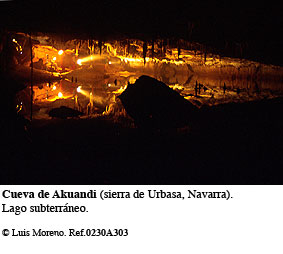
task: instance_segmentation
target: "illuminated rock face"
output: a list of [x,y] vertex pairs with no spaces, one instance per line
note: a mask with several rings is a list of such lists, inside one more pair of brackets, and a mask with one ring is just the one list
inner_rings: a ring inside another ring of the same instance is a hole
[[[71,37],[65,39],[63,35],[49,35],[45,37],[32,35],[33,69],[32,74],[33,80],[33,103],[39,108],[53,108],[61,105],[77,108],[79,104],[81,112],[88,112],[89,103],[94,104],[92,113],[118,114],[122,111],[124,116],[125,111],[120,102],[116,100],[116,96],[122,93],[126,88],[128,82],[133,83],[142,75],[146,75],[156,79],[145,83],[157,84],[152,87],[144,84],[141,88],[137,85],[144,80],[144,76],[134,87],[130,86],[125,93],[130,95],[123,99],[124,106],[129,105],[126,110],[139,125],[146,124],[156,126],[184,125],[193,113],[191,109],[186,112],[187,105],[191,103],[200,107],[205,105],[212,106],[225,103],[246,101],[270,98],[277,96],[282,96],[283,67],[267,65],[247,60],[220,56],[202,45],[197,43],[173,39],[157,39],[145,42],[141,40],[128,38],[127,39],[102,41],[93,39],[75,39]],[[0,46],[1,69],[3,73],[5,66],[10,67],[7,78],[23,84],[18,90],[28,87],[17,95],[19,103],[23,103],[23,112],[29,115],[30,101],[31,56],[30,37],[21,33],[11,33],[7,47]],[[164,84],[179,92],[189,103],[184,103],[182,97],[180,100],[165,88]],[[134,104],[130,102],[132,93],[134,97]],[[49,117],[40,111],[40,117]],[[10,55],[7,59],[3,58],[3,54]],[[92,93],[94,95],[92,100],[88,95]],[[58,106],[52,103],[58,100]],[[169,101],[175,97],[173,104]],[[145,99],[138,98],[143,94]],[[156,93],[154,88],[160,88]],[[84,88],[82,93],[79,87]],[[171,94],[170,98],[165,96]]]
[[157,128],[184,127],[189,123],[190,117],[193,117],[197,113],[198,109],[172,89],[162,82],[148,76],[142,76],[133,84],[129,84],[127,88],[119,97],[123,104],[127,112],[135,121],[138,126],[143,126]]

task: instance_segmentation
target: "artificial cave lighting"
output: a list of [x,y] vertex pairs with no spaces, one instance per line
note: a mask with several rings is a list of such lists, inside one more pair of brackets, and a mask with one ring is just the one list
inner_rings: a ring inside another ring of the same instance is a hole
[[[62,50],[62,42],[59,38],[51,40],[53,43],[37,43],[33,45],[34,91],[33,102],[40,107],[57,107],[56,100],[60,99],[60,106],[65,105],[90,115],[107,110],[107,115],[111,112],[121,112],[121,103],[117,97],[127,88],[128,84],[133,84],[141,75],[146,75],[161,81],[179,93],[185,98],[198,106],[205,105],[210,106],[233,101],[244,101],[257,99],[265,96],[274,96],[274,93],[259,93],[255,91],[267,89],[271,86],[271,81],[267,79],[271,76],[276,78],[275,83],[282,78],[282,68],[238,58],[223,57],[208,51],[204,51],[204,47],[200,44],[178,40],[169,40],[157,39],[145,46],[144,42],[138,39],[113,40],[104,42],[93,40],[71,39],[65,42]],[[18,72],[30,79],[28,49],[23,49],[22,45],[23,41],[16,37],[11,41],[17,49],[23,53],[22,57],[26,62],[22,65],[18,64]],[[223,91],[224,82],[228,89]],[[48,84],[42,87],[42,83]],[[20,57],[18,62],[22,62]]]

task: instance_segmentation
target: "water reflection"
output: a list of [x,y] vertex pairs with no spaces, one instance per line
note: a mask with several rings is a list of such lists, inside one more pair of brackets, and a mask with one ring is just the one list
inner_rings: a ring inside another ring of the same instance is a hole
[[[159,63],[150,62],[145,64],[141,63],[133,65],[117,62],[107,63],[98,63],[80,67],[62,76],[62,80],[51,83],[36,84],[34,88],[34,114],[35,118],[48,118],[48,112],[53,108],[65,106],[80,110],[86,115],[91,116],[96,114],[125,113],[120,102],[116,97],[125,89],[128,83],[134,83],[136,79],[142,75],[147,75],[155,78],[165,83],[178,92],[187,99],[199,106],[204,105],[215,105],[220,103],[239,102],[269,98],[282,95],[282,84],[276,80],[257,80],[249,78],[245,79],[227,75],[220,76],[213,73],[196,72],[189,64]],[[24,104],[22,112],[28,114],[30,109],[29,100],[29,87],[18,94],[18,101]]]

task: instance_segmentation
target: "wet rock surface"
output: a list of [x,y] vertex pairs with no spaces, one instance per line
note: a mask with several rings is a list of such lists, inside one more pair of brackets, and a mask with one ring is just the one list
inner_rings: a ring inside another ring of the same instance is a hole
[[179,127],[187,125],[192,117],[197,113],[199,109],[183,98],[180,94],[167,86],[166,84],[151,77],[143,75],[133,84],[129,84],[127,88],[119,97],[123,104],[127,112],[135,121],[138,126],[158,128]]

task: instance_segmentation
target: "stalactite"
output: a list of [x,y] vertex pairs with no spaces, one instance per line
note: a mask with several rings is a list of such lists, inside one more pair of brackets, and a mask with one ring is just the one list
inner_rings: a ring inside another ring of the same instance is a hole
[[93,39],[92,48],[92,54],[96,53],[95,52],[95,41]]
[[152,40],[152,58],[154,58],[154,40]]
[[144,65],[146,63],[146,59],[147,49],[147,42],[145,41],[143,45],[143,51]]
[[164,39],[163,42],[163,57],[167,56],[166,55],[166,49],[167,51],[166,47],[166,43]]
[[178,51],[178,60],[179,60],[181,52],[180,44],[179,40],[177,43]]
[[128,40],[127,43],[127,57],[130,53],[130,40]]
[[100,56],[102,52],[102,41],[100,41],[99,40],[98,45],[100,52]]

